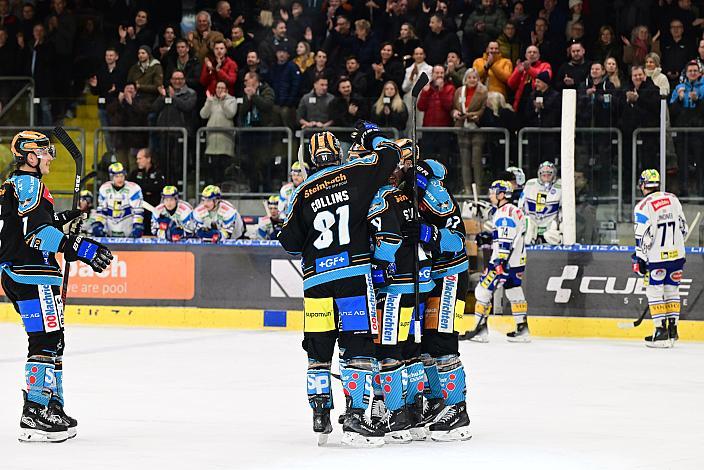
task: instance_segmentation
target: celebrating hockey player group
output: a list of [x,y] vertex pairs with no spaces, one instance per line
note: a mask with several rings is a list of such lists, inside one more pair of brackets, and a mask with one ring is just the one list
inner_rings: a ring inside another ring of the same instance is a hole
[[[290,254],[302,255],[305,311],[303,346],[308,355],[308,399],[313,411],[313,428],[323,443],[332,429],[329,411],[333,408],[331,370],[335,342],[340,349],[340,376],[347,403],[343,421],[343,443],[355,446],[373,446],[426,438],[427,431],[433,440],[465,440],[471,438],[466,402],[465,370],[459,358],[458,335],[468,283],[464,228],[458,204],[442,185],[447,170],[433,160],[413,162],[413,141],[391,141],[372,123],[359,121],[354,138],[355,158],[343,164],[339,141],[330,131],[313,135],[310,146],[312,173],[293,193],[278,240]],[[417,278],[422,302],[416,311],[413,279]],[[418,197],[420,214],[415,213],[411,200]],[[364,413],[373,397],[371,418]],[[414,251],[418,249],[418,273],[414,261]]]

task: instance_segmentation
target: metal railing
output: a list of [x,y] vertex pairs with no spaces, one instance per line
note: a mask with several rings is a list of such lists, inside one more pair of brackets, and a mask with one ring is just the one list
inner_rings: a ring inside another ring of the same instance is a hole
[[[623,135],[620,129],[616,128],[575,128],[575,140],[578,141],[581,134],[616,134],[616,139],[611,139],[611,145],[617,145],[617,196],[600,196],[599,199],[606,201],[616,201],[617,205],[617,221],[622,222],[623,212]],[[524,167],[524,155],[523,146],[530,143],[525,137],[528,134],[560,134],[562,127],[550,127],[544,128],[530,127],[526,127],[519,130],[517,138],[518,140],[518,166],[523,169]]]
[[503,139],[499,139],[499,143],[504,145],[504,161],[505,167],[510,166],[510,133],[506,128],[490,127],[483,127],[474,129],[455,127],[420,127],[416,130],[420,133],[426,132],[430,133],[437,132],[451,132],[459,135],[460,133],[473,134],[499,134],[503,135]]
[[[196,197],[200,194],[201,188],[201,157],[203,153],[200,146],[207,141],[207,134],[210,132],[227,133],[231,134],[234,142],[238,133],[284,133],[286,137],[282,140],[287,146],[287,171],[291,167],[293,150],[293,133],[291,129],[287,127],[206,127],[199,128],[196,132],[195,167],[195,193]],[[228,197],[238,197],[238,198],[255,196],[262,197],[269,196],[271,193],[250,193],[230,192],[222,194]],[[237,153],[237,148],[235,145],[235,156]],[[205,140],[201,139],[205,136]]]
[[28,99],[29,122],[29,126],[33,126],[35,121],[34,110],[34,89],[35,87],[33,78],[29,76],[6,76],[4,77],[0,77],[0,82],[27,82],[26,84],[22,85],[11,99],[0,110],[0,121],[4,118],[9,111],[21,100],[23,95],[28,92],[29,100]]
[[[84,128],[74,127],[64,127],[65,130],[70,133],[77,133],[79,138],[78,147],[84,156],[86,152],[86,137]],[[27,129],[27,127],[9,126],[0,126],[0,134],[7,132],[13,135],[19,132]],[[43,133],[51,138],[54,127],[44,126],[40,126],[38,127],[32,127],[32,129]],[[60,190],[52,189],[52,194],[61,195],[73,195],[73,178],[71,178],[70,184],[71,190]],[[9,166],[15,166],[14,159],[8,164],[8,168],[3,168],[3,174],[7,174]],[[83,166],[81,170],[81,176],[85,176],[85,157],[83,161]],[[61,153],[63,146],[57,146],[57,151]],[[0,142],[2,142],[2,137],[0,137]]]
[[[309,140],[305,137],[318,132],[327,131],[344,134],[351,133],[355,131],[354,127],[334,127],[327,127],[323,128],[317,127],[313,127],[297,130],[296,133],[300,140],[299,145],[299,149],[301,148],[305,149],[305,143]],[[394,139],[395,140],[400,138],[400,132],[395,128],[391,127],[379,128],[383,132],[392,134]]]
[[[99,156],[99,151],[100,135],[105,133],[118,132],[148,132],[148,136],[153,132],[165,132],[180,133],[183,152],[182,183],[181,194],[183,199],[186,200],[188,196],[188,188],[187,184],[188,178],[188,133],[186,129],[182,127],[138,126],[137,127],[119,126],[107,126],[96,129],[94,135],[94,171],[98,172]],[[164,158],[169,158],[165,154]]]

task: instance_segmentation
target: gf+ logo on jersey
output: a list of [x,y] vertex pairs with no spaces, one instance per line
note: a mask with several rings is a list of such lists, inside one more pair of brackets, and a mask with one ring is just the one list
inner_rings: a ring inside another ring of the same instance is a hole
[[349,266],[349,257],[348,252],[343,252],[339,254],[321,258],[316,259],[316,272],[320,273],[328,271],[334,269]]

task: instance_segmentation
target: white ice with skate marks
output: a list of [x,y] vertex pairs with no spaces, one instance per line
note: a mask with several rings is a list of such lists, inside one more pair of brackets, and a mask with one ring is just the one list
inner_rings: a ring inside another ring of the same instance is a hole
[[639,342],[595,340],[551,340],[536,338],[529,344],[509,344],[499,333],[492,333],[490,344],[461,343],[462,360],[468,366],[469,408],[473,437],[470,441],[453,443],[423,442],[356,450],[340,447],[341,428],[336,419],[344,407],[339,382],[334,382],[336,403],[330,447],[317,447],[312,428],[312,413],[306,401],[305,375],[306,359],[300,347],[301,334],[288,332],[243,332],[223,330],[171,330],[68,327],[65,360],[66,410],[80,421],[77,438],[62,444],[22,444],[17,442],[26,340],[20,325],[0,324],[0,466],[2,470],[38,469],[45,465],[53,470],[114,469],[147,470],[166,468],[171,470],[277,468],[394,469],[427,466],[442,469],[574,470],[589,469],[702,469],[703,461],[704,412],[700,401],[704,393],[704,344],[679,342],[673,350],[651,350]]

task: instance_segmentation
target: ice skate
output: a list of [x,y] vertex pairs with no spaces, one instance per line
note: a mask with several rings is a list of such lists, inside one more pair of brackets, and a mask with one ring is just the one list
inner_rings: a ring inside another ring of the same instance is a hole
[[644,338],[647,347],[656,348],[672,348],[673,346],[674,340],[670,338],[669,329],[667,325],[665,320],[662,320],[659,326],[657,326],[653,335],[648,336]]
[[447,442],[452,441],[461,441],[470,439],[472,436],[469,427],[470,422],[466,410],[466,402],[462,402],[448,406],[445,410],[444,414],[433,424],[429,426],[431,440]]
[[48,408],[27,399],[27,393],[23,391],[24,402],[23,411],[20,423],[20,433],[17,439],[22,442],[48,442],[57,443],[66,441],[69,437],[68,430],[61,418],[51,413]]
[[375,426],[364,414],[364,409],[359,409],[353,408],[348,411],[343,427],[342,444],[354,447],[378,447],[384,445],[384,435],[383,431]]
[[408,406],[408,409],[412,424],[410,431],[413,440],[418,441],[426,440],[428,433],[424,423],[423,412],[424,406],[426,401],[422,393],[418,393],[415,397],[414,402]]
[[313,409],[313,429],[316,434],[318,434],[318,445],[326,445],[329,435],[333,430],[330,418],[330,408],[326,408],[326,401],[325,397],[316,397],[312,399]]
[[531,342],[531,338],[527,322],[522,322],[517,325],[516,331],[510,332],[507,335],[507,340],[510,342],[518,342],[527,343]]
[[670,339],[673,343],[677,341],[679,339],[677,325],[676,320],[673,318],[669,318],[668,321],[668,328]]
[[371,409],[371,419],[375,426],[379,426],[382,421],[386,419],[388,412],[384,401],[382,397],[374,396]]
[[52,398],[49,403],[48,407],[49,411],[52,415],[57,416],[61,419],[63,425],[67,427],[68,437],[70,439],[76,437],[77,433],[77,420],[67,415],[64,410],[63,405],[57,400],[59,399]]
[[410,430],[413,424],[410,414],[407,408],[405,406],[397,410],[386,412],[386,418],[382,423],[381,427],[385,433],[384,436],[385,443],[410,443],[413,439]]
[[489,343],[488,330],[488,318],[485,316],[483,316],[476,325],[474,330],[470,331],[459,337],[460,340],[467,340],[475,342],[484,343]]

